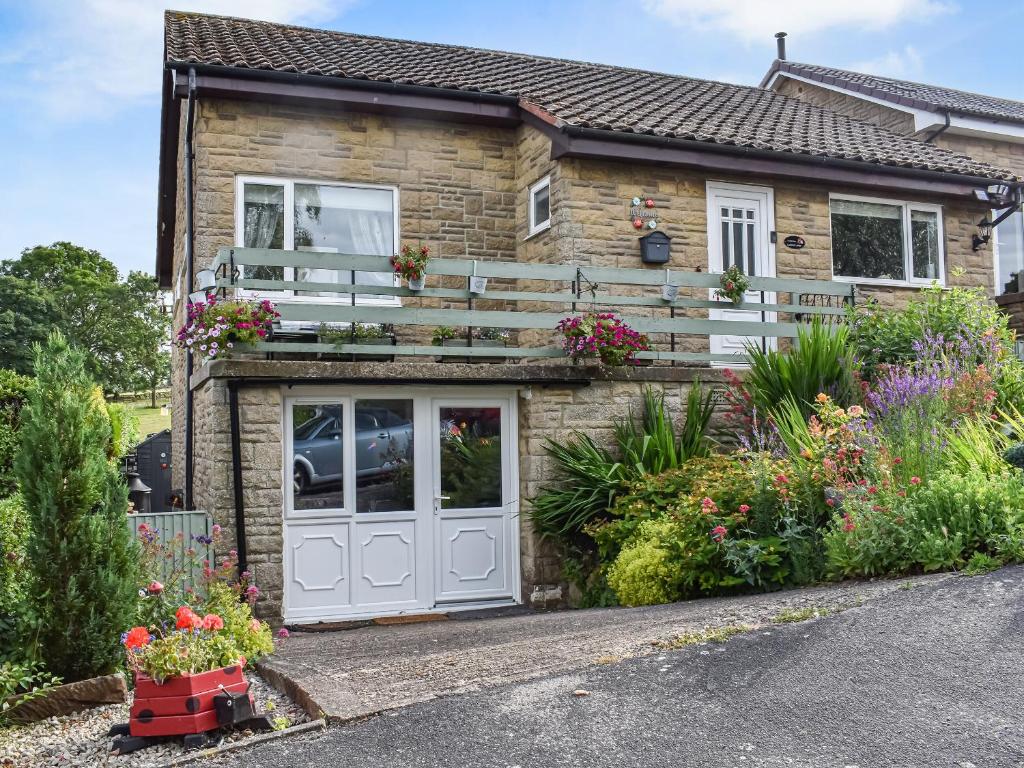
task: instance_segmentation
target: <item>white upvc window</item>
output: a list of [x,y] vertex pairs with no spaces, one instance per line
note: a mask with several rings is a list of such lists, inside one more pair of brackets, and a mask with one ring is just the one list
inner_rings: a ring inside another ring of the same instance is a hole
[[[994,252],[996,283],[996,295],[1016,293],[1024,289],[1024,212],[1019,209],[994,227]],[[1000,215],[1002,211],[991,211],[989,220],[993,220]]]
[[942,206],[886,199],[832,194],[830,198],[830,213],[833,277],[837,280],[868,284],[913,286],[945,283]]
[[[237,176],[236,181],[235,241],[238,247],[275,249],[388,257],[396,253],[399,240],[399,196],[398,187],[261,176]],[[341,269],[324,269],[301,266],[302,258],[297,258],[295,267],[248,266],[244,268],[242,278],[252,279],[337,284],[340,291],[347,284],[393,286],[397,284],[393,272],[369,272]],[[252,289],[241,291],[245,295],[272,298],[276,300],[350,303],[352,297],[322,288],[307,291],[293,288],[284,290]],[[398,305],[397,297],[356,294],[358,304]]]
[[549,228],[551,223],[550,176],[545,176],[530,187],[528,204],[529,210],[529,227],[528,236],[532,236]]

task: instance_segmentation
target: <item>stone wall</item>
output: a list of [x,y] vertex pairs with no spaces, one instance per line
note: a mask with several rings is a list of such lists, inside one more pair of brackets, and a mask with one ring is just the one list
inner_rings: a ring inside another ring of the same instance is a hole
[[[279,620],[282,606],[283,552],[282,523],[283,498],[281,397],[279,386],[241,386],[238,392],[240,423],[240,450],[246,517],[246,543],[248,567],[261,592],[257,608],[260,615],[271,620]],[[195,500],[197,508],[206,510],[223,530],[223,544],[220,549],[225,551],[237,547],[231,453],[229,392],[226,378],[208,378],[195,390]]]
[[[700,172],[634,163],[569,160],[563,162],[560,227],[555,231],[559,252],[572,254],[580,263],[601,266],[643,268],[639,255],[638,234],[628,219],[629,200],[635,195],[655,200],[660,230],[672,237],[670,269],[708,270],[707,202],[706,185],[710,180],[772,187],[774,195],[776,272],[779,277],[831,280],[832,276],[831,234],[829,193],[866,194],[857,188],[809,183],[775,182],[739,176],[709,176]],[[915,194],[913,202],[942,204],[947,281],[948,285],[979,285],[992,290],[992,256],[989,247],[976,252],[971,250],[971,235],[976,232],[975,222],[984,213],[946,199]],[[864,285],[857,290],[862,299],[872,295],[888,306],[904,303],[917,289]],[[790,234],[803,237],[806,246],[799,250],[788,249],[782,241]],[[692,351],[706,351],[707,339],[692,337],[687,341]],[[704,289],[684,289],[679,296],[689,298],[708,298]],[[706,318],[706,310],[690,310],[689,316]]]
[[957,152],[969,155],[975,159],[1009,170],[1024,177],[1024,142],[1013,142],[956,134],[947,131],[937,136],[934,141],[935,145]]
[[914,117],[906,112],[813,84],[789,78],[782,73],[772,87],[775,91],[862,121],[874,124],[900,134],[909,135],[914,132]]

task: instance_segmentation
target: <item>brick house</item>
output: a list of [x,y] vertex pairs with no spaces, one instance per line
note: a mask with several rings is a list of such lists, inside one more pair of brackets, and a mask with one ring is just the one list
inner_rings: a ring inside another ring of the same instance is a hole
[[[839,314],[856,289],[893,301],[929,282],[992,286],[992,254],[970,247],[983,206],[973,192],[1017,177],[993,165],[770,91],[602,65],[171,12],[166,17],[157,270],[162,285],[173,290],[179,325],[191,292],[211,284],[233,295],[271,298],[283,315],[273,339],[233,358],[205,362],[176,350],[174,361],[174,477],[190,508],[207,509],[224,528],[262,589],[262,614],[289,622],[313,622],[523,602],[541,607],[564,600],[559,560],[531,531],[525,505],[553,475],[543,440],[564,440],[574,428],[610,440],[614,419],[637,407],[644,385],[658,386],[676,409],[696,375],[708,381],[749,342],[768,345],[792,336],[801,317]],[[640,366],[615,369],[571,364],[556,345],[556,318],[593,308],[616,308],[653,341]],[[397,285],[386,262],[401,244],[428,245],[434,255],[423,291]],[[752,290],[742,310],[712,299],[722,268],[735,264],[752,276]],[[429,347],[433,327],[455,325],[458,347]],[[471,329],[494,325],[510,330],[499,352]],[[888,258],[886,276],[861,279],[857,263]],[[360,347],[356,326],[387,332],[387,341]],[[340,343],[324,343],[324,331],[350,335]],[[455,452],[473,447],[469,471]]]
[[[1009,170],[1019,176],[1024,174],[1024,102],[863,73],[790,61],[780,57],[774,61],[762,81],[762,87],[829,109]],[[1024,270],[1024,220],[1019,195],[1012,210],[993,210],[986,218],[990,221],[1000,220],[991,233],[991,251],[994,267],[992,288],[997,302],[1010,312],[1018,331],[1024,331],[1024,285],[1018,277]]]

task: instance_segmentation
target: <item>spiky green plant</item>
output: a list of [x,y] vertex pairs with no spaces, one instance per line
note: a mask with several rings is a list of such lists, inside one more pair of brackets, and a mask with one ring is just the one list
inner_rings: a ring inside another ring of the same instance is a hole
[[139,571],[137,547],[127,526],[127,488],[108,457],[112,429],[104,409],[96,404],[82,351],[70,346],[63,336],[56,332],[35,349],[36,384],[23,411],[19,451],[14,466],[29,519],[26,559],[28,580],[23,623],[27,649],[51,672],[70,682],[115,671],[123,660],[119,638],[135,617]]
[[559,484],[543,488],[530,507],[531,520],[542,536],[565,540],[578,535],[586,524],[604,514],[629,483],[647,475],[655,475],[680,466],[693,457],[709,455],[711,444],[706,432],[714,409],[713,392],[702,387],[699,381],[695,381],[687,394],[685,423],[677,437],[663,394],[648,386],[644,391],[644,411],[638,420],[631,411],[629,418],[618,420],[614,427],[615,441],[621,460],[617,460],[608,449],[598,445],[589,435],[577,432],[564,445],[548,440],[546,450],[555,461],[561,477]]
[[543,488],[530,505],[530,517],[540,536],[564,540],[578,534],[586,524],[608,509],[626,482],[625,466],[614,459],[608,450],[598,445],[589,435],[577,432],[564,445],[548,439],[544,448],[555,461],[561,476],[559,484]]
[[846,406],[859,400],[859,390],[855,374],[856,364],[847,326],[840,325],[829,326],[816,317],[809,325],[799,327],[795,346],[785,350],[764,350],[753,344],[748,345],[747,350],[750,366],[744,381],[759,412],[774,414],[778,405],[789,397],[799,406],[805,418],[812,414],[815,397],[822,392],[829,394],[838,404]]

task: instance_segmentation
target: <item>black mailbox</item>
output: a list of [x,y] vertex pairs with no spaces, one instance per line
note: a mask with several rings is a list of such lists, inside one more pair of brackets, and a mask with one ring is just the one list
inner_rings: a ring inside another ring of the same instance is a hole
[[671,238],[660,231],[655,231],[639,238],[641,250],[641,259],[643,263],[658,264],[668,263],[670,255],[670,246]]

